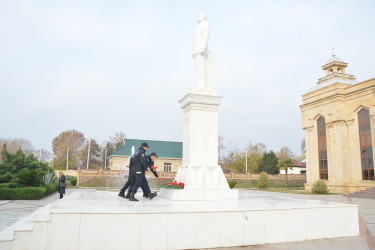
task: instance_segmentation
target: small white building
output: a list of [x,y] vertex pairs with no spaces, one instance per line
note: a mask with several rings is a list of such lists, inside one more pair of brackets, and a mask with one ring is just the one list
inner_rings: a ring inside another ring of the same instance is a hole
[[[294,159],[292,159],[294,167],[292,168],[294,169],[288,169],[288,174],[306,174],[306,163],[301,161],[305,161],[305,158],[301,159],[303,160],[298,161]],[[285,174],[285,170],[280,170],[280,174]]]

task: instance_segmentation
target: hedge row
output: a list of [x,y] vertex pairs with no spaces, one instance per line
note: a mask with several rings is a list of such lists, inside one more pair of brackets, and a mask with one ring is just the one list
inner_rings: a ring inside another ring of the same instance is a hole
[[8,173],[9,174],[6,174],[0,175],[0,183],[7,183],[11,181],[13,179],[13,175],[12,175]]
[[58,188],[59,184],[57,183],[50,183],[52,184],[47,184],[44,186],[46,189],[46,195],[48,195],[56,191],[57,189],[58,191]]
[[58,189],[58,184],[54,183],[52,184],[48,184],[42,187],[14,187],[16,188],[0,186],[0,200],[34,200],[39,199],[45,196],[54,192]]

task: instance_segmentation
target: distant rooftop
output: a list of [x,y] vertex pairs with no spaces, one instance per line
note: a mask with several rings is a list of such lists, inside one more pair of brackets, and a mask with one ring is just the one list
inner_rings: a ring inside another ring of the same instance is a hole
[[135,153],[143,142],[147,142],[150,148],[147,150],[146,154],[151,154],[151,152],[155,152],[159,158],[171,158],[182,159],[182,148],[183,142],[167,141],[161,141],[141,139],[125,139],[125,145],[120,148],[111,155],[114,156],[131,156],[132,152],[132,147],[134,146]]

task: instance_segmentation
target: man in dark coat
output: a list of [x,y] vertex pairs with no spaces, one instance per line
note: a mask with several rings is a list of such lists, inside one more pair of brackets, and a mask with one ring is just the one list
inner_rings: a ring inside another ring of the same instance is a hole
[[[117,195],[123,198],[129,199],[130,197],[130,195],[135,183],[136,174],[133,167],[133,162],[135,155],[135,154],[131,156],[129,162],[129,174],[128,179],[124,186],[120,190],[119,194]],[[141,188],[143,192],[143,196],[147,198],[149,198],[147,192],[147,188],[142,184]],[[151,168],[155,176],[157,176],[157,174],[155,170]],[[128,192],[125,197],[125,191],[129,188]],[[146,156],[146,158],[149,162],[150,164],[149,157],[150,156]],[[153,165],[152,163],[151,167]]]
[[65,176],[61,170],[59,173],[60,174],[59,183],[59,190],[58,188],[60,195],[60,199],[64,198],[63,197],[63,194],[65,194],[65,189],[66,185]]
[[[146,155],[146,160],[148,161],[149,165],[149,170],[153,173],[156,178],[158,178],[158,174],[156,170],[156,169],[152,168],[154,167],[154,161],[156,160],[157,156],[155,152],[153,152],[149,155]],[[148,189],[144,187],[146,186],[149,187],[148,182],[146,177],[143,181],[142,186],[141,185],[142,190]],[[147,192],[144,191],[143,193],[143,197],[149,198]]]
[[[134,159],[135,154],[130,157],[129,164],[129,174],[128,179],[124,186],[123,187],[120,191],[118,195],[119,196],[128,199],[130,198],[130,191],[134,184],[135,180],[135,173],[132,166],[132,162]],[[129,191],[125,197],[125,191],[130,187]]]
[[[147,183],[147,179],[145,177],[145,172],[149,167],[150,166],[145,156],[145,153],[149,147],[147,143],[144,142],[138,150],[134,157],[132,164],[133,171],[135,172],[135,181],[134,186],[131,191],[129,200],[132,201],[139,201],[134,196],[136,193],[139,187],[143,184]],[[151,193],[151,191],[148,186],[145,186],[146,190],[145,190],[151,200],[153,198],[157,195],[155,193]]]

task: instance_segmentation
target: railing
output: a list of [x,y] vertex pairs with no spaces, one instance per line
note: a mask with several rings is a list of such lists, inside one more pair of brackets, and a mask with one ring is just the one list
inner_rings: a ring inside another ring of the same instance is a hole
[[353,75],[338,73],[332,73],[332,74],[325,76],[319,79],[318,82],[319,83],[326,80],[330,79],[334,77],[337,77],[351,80],[355,80],[357,78]]
[[[118,170],[114,170],[92,169],[81,169],[77,172],[76,170],[78,179],[77,184],[84,182],[96,176],[112,176],[124,174],[128,174],[128,171]],[[260,174],[240,173],[224,173],[226,179],[258,179]],[[176,172],[162,172],[161,170],[158,174],[160,178],[175,178]],[[306,179],[306,174],[288,174],[289,178],[294,179]],[[286,174],[278,174],[274,175],[268,174],[268,179],[284,179]],[[152,178],[155,176],[151,173],[147,173],[145,174]]]
[[[253,174],[247,173],[249,174],[243,173],[225,173],[225,177],[228,179],[258,179],[260,174]],[[301,179],[305,179],[307,175],[303,174],[288,174],[289,178]],[[281,175],[282,174],[274,174],[276,175],[267,174],[268,178],[271,179],[283,179],[285,178],[285,174]]]

